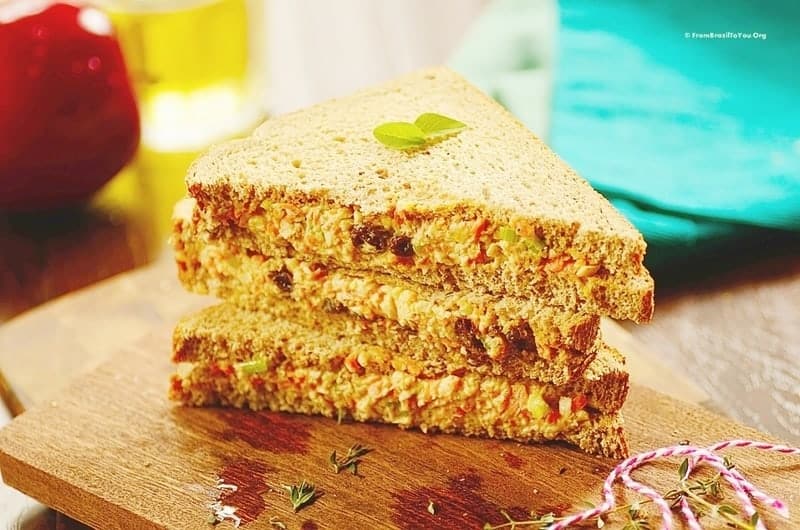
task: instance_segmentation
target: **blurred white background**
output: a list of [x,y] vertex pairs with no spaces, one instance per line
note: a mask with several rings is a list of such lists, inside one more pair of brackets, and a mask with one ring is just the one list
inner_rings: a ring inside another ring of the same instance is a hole
[[418,68],[445,63],[488,0],[269,0],[266,7],[267,29],[264,36],[267,40],[269,81],[267,108],[274,114],[297,109],[330,97],[340,96],[361,88]]

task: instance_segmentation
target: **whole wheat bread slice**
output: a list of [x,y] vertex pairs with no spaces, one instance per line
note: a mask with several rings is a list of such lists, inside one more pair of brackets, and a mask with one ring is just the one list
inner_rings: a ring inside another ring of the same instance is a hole
[[596,356],[577,377],[561,385],[515,374],[526,370],[513,367],[505,373],[494,374],[485,364],[474,365],[454,355],[442,356],[430,342],[422,340],[412,334],[397,333],[389,338],[367,322],[343,315],[285,314],[279,305],[275,311],[247,311],[227,303],[213,306],[182,318],[176,326],[173,336],[173,361],[177,363],[197,363],[220,362],[230,366],[262,357],[272,367],[287,363],[293,366],[333,371],[345,369],[359,373],[385,374],[398,370],[422,379],[472,374],[512,381],[528,381],[544,389],[546,397],[565,392],[587,396],[590,406],[603,412],[614,412],[620,409],[627,395],[629,380],[622,355],[610,346],[601,345]]
[[[187,173],[187,184],[210,231],[227,230],[251,251],[274,254],[276,246],[286,254],[353,269],[381,271],[440,289],[467,289],[539,299],[573,313],[587,312],[647,322],[653,311],[653,281],[642,263],[646,246],[641,236],[614,208],[507,111],[449,69],[437,68],[410,74],[389,83],[265,122],[252,137],[218,145],[197,159]],[[371,131],[381,123],[392,121],[411,121],[424,112],[441,113],[466,123],[465,131],[413,152],[391,150],[374,139]]]
[[602,362],[595,361],[582,380],[558,387],[527,379],[518,379],[468,372],[422,378],[409,358],[406,363],[395,353],[364,343],[357,335],[338,336],[253,312],[252,321],[243,312],[221,304],[183,319],[175,331],[175,359],[179,364],[170,386],[170,398],[191,406],[224,405],[283,411],[391,423],[407,428],[513,439],[526,442],[565,440],[588,452],[613,457],[626,456],[627,448],[618,411],[627,389],[627,375],[619,377],[610,372],[622,373],[614,353],[604,353]]

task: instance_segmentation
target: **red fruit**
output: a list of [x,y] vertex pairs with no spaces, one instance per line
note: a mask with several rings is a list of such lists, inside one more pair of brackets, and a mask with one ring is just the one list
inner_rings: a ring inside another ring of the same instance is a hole
[[561,416],[558,410],[551,410],[548,414],[546,418],[546,422],[551,424],[555,424],[560,418]]
[[15,0],[0,5],[0,147],[0,209],[31,210],[70,205],[85,200],[120,170],[133,156],[139,141],[140,128],[138,111],[120,49],[107,17],[96,9],[34,0]]

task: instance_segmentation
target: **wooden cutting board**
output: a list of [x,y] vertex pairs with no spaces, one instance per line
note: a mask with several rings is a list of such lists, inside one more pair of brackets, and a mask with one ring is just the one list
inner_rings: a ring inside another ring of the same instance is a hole
[[[519,516],[533,510],[539,512],[565,509],[586,500],[597,501],[601,482],[615,462],[588,456],[560,444],[532,445],[403,431],[391,426],[338,423],[328,419],[221,409],[192,409],[172,405],[165,398],[170,371],[167,330],[123,351],[52,398],[25,413],[0,432],[0,469],[6,483],[85,523],[97,528],[209,528],[210,503],[223,492],[216,487],[218,478],[239,488],[223,498],[225,504],[237,507],[243,528],[271,528],[270,517],[284,522],[289,529],[408,528],[481,528],[485,522],[502,523],[501,508]],[[635,386],[624,411],[633,452],[685,441],[703,444],[734,437],[770,439],[755,431],[716,416],[699,407]],[[800,512],[800,495],[797,484],[800,461],[741,449],[730,456],[750,479]],[[359,476],[332,473],[327,460],[332,449],[342,452],[356,442],[375,449],[363,459]],[[312,481],[323,494],[316,502],[295,514],[280,486],[304,479]],[[678,461],[643,469],[639,476],[664,491],[675,484]],[[796,514],[790,522],[773,522],[771,528],[800,528],[800,519]]]

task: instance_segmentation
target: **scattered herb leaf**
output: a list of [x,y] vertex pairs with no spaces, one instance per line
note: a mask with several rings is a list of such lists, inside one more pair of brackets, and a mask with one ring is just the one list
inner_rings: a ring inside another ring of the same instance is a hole
[[686,480],[688,475],[689,464],[689,460],[688,459],[684,459],[681,463],[679,469],[679,480],[682,481]]
[[[709,516],[723,522],[729,527],[744,530],[755,530],[760,517],[756,511],[751,518],[743,518],[735,507],[726,503],[714,504],[722,498],[722,475],[717,473],[706,479],[689,480],[689,462],[687,458],[680,465],[678,471],[679,481],[676,487],[662,495],[674,510],[679,509],[682,500],[686,500],[697,517]],[[598,528],[604,528],[609,522],[608,517],[624,514],[626,520],[621,528],[625,530],[651,530],[655,528],[642,506],[653,503],[652,499],[646,499],[619,506],[595,519]],[[514,520],[505,510],[499,510],[507,522],[496,525],[485,523],[482,529],[487,530],[507,529],[512,530],[544,530],[554,523],[565,518],[551,513],[540,515],[533,512],[528,520]],[[724,463],[729,470],[735,465],[727,458]],[[584,501],[580,504],[591,506],[591,503]]]
[[287,530],[287,525],[277,518],[277,516],[272,516],[269,520],[269,524],[274,528],[276,528],[282,530]]
[[329,459],[331,466],[335,473],[339,473],[344,469],[349,469],[353,475],[357,475],[358,467],[362,457],[373,450],[359,444],[355,444],[349,448],[347,453],[344,457],[339,458],[335,450],[331,452]]
[[311,503],[316,497],[316,489],[314,485],[303,480],[299,485],[284,485],[282,486],[288,493],[294,512]]

